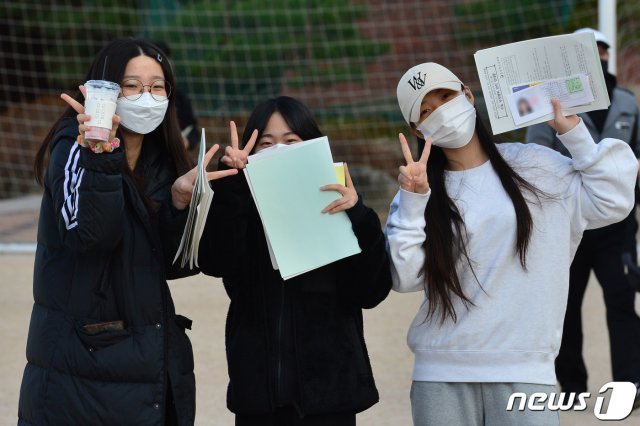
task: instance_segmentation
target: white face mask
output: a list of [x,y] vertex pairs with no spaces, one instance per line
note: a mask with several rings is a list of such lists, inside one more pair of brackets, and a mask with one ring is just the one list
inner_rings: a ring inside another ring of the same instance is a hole
[[433,145],[445,148],[460,148],[469,143],[474,133],[476,120],[476,110],[463,93],[435,109],[424,121],[417,126],[417,130],[421,132],[426,140],[431,135]]
[[120,97],[117,101],[116,114],[120,117],[122,126],[131,131],[140,134],[148,134],[157,128],[162,122],[165,116],[168,106],[168,98],[164,97],[165,100],[159,102],[153,99],[150,93],[144,92],[141,97],[134,101],[129,100],[124,97]]

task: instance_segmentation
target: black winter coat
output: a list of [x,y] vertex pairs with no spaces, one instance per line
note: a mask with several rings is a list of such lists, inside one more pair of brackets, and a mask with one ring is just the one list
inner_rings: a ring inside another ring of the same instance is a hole
[[272,268],[262,224],[243,174],[212,182],[214,193],[212,208],[200,245],[199,257],[201,270],[206,274],[221,277],[231,301],[226,326],[226,350],[230,381],[227,394],[227,406],[233,413],[256,414],[272,412],[277,406],[294,406],[301,416],[334,413],[357,413],[370,407],[379,400],[364,339],[362,309],[374,307],[388,295],[391,287],[391,279],[384,237],[376,213],[359,202],[347,212],[362,252],[283,282],[278,270]]
[[[18,425],[164,425],[165,399],[169,380],[181,425],[193,425],[195,414],[195,386],[192,349],[184,328],[191,325],[188,319],[176,315],[165,278],[178,278],[180,272],[170,267],[187,215],[172,208],[170,200],[170,187],[176,177],[175,167],[162,149],[149,140],[144,141],[137,172],[144,180],[144,191],[158,206],[157,213],[150,215],[130,177],[123,174],[124,153],[120,150],[107,154],[96,154],[76,144],[77,121],[70,119],[63,121],[50,145],[50,158],[46,175],[39,222],[34,272],[34,302],[26,347],[27,361],[20,392]],[[123,330],[87,330],[84,325],[122,320]]]

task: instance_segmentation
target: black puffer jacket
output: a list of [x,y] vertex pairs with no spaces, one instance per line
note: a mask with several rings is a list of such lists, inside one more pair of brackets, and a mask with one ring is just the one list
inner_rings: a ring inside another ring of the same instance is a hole
[[[27,362],[20,392],[18,424],[26,425],[164,425],[165,398],[170,381],[181,426],[193,424],[195,413],[195,388],[191,344],[183,329],[191,323],[188,319],[175,315],[173,303],[165,279],[178,277],[181,272],[172,270],[170,264],[184,226],[186,214],[175,211],[170,202],[170,187],[176,177],[176,171],[166,154],[151,140],[145,140],[138,166],[147,196],[159,205],[157,212],[150,216],[130,177],[122,174],[124,153],[118,150],[110,154],[95,154],[76,145],[77,121],[65,120],[52,141],[39,222],[34,273],[34,300],[27,345]],[[122,320],[124,329],[87,331],[83,325]]]
[[276,406],[294,406],[301,415],[361,412],[379,400],[363,335],[362,308],[373,308],[386,297],[392,285],[384,238],[377,215],[360,201],[347,212],[361,248],[361,253],[285,281],[272,267],[263,228],[243,174],[229,178],[212,182],[214,197],[210,214],[200,245],[199,257],[201,270],[206,274],[221,277],[231,301],[226,326],[226,350],[230,381],[227,396],[228,407],[232,412],[250,414],[272,412]]

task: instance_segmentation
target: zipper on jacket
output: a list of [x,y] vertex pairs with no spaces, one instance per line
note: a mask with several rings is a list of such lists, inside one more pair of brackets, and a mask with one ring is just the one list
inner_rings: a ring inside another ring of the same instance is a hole
[[297,347],[297,337],[295,319],[295,317],[293,310],[291,316],[292,328],[292,347],[294,352],[293,361],[294,381],[295,385],[294,394],[297,394],[297,401],[295,396],[294,398],[293,405],[301,419],[305,418],[304,409],[304,402],[302,390],[300,368]]
[[[168,315],[168,302],[167,297],[168,285],[166,281],[164,281],[161,286],[161,300],[162,306],[161,321],[160,325],[162,329],[163,337],[163,382],[162,401],[159,401],[160,405],[160,409],[162,409],[161,418],[161,424],[164,425],[166,421],[165,417],[167,412],[167,394],[168,390],[167,387],[169,380],[168,365],[169,353],[168,342],[169,338],[168,333],[169,320]],[[166,276],[166,272],[164,267],[164,263],[162,261],[163,269],[163,276]]]
[[283,281],[281,289],[280,308],[279,314],[277,334],[277,365],[276,388],[276,404],[281,403],[282,391],[282,334],[283,322],[285,299],[285,286]]
[[[167,393],[168,391],[167,387],[169,378],[168,375],[168,368],[167,363],[168,359],[167,328],[168,325],[166,320],[166,309],[163,309],[165,312],[163,312],[162,319],[163,323],[161,323],[162,330],[163,336],[163,352],[164,356],[163,365],[163,383],[162,400],[158,402],[162,411],[161,416],[162,425],[164,425],[166,420],[165,417],[167,410],[166,403],[167,405]],[[163,306],[165,298],[163,293]]]

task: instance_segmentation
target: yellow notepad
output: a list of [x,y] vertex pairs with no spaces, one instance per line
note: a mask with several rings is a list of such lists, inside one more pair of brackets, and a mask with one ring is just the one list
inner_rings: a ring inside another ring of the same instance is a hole
[[334,165],[336,176],[338,183],[346,187],[345,171],[343,162],[335,162]]

